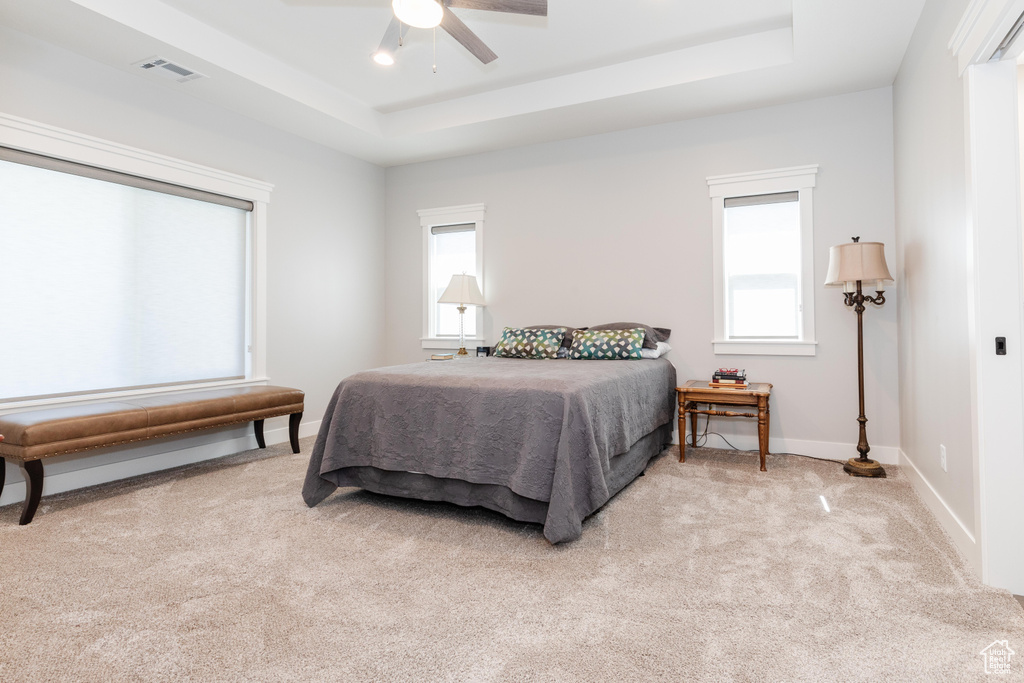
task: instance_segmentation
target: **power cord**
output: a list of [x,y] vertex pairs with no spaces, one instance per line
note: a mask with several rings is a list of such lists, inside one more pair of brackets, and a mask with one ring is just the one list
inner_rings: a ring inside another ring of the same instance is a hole
[[[708,436],[713,435],[718,437],[728,445],[729,449],[740,452],[754,452],[738,448],[732,444],[720,433],[709,431],[710,422],[712,416],[706,415],[704,429],[698,436],[696,447],[706,447]],[[837,460],[829,458],[825,458],[803,454],[786,452],[771,452],[775,455],[787,455],[823,461],[843,464],[844,460]],[[679,437],[685,440],[685,433]]]

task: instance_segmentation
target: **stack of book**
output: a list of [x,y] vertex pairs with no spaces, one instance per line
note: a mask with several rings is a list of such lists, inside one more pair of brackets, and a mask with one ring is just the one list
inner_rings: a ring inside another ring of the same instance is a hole
[[732,368],[720,368],[714,374],[709,386],[715,388],[738,389],[746,389],[748,386],[745,374],[745,370]]

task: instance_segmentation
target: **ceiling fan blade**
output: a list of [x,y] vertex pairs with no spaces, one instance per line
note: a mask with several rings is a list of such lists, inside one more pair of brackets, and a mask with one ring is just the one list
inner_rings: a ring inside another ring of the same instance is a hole
[[484,64],[487,64],[497,58],[496,54],[474,33],[445,6],[444,13],[440,26]]
[[547,16],[547,0],[444,0],[444,4],[453,8],[475,9],[520,14],[543,16]]
[[393,54],[400,44],[401,32],[401,24],[397,17],[393,15],[379,46],[378,51]]

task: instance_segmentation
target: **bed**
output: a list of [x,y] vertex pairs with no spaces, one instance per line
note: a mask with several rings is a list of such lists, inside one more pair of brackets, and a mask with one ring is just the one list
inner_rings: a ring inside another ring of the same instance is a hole
[[543,524],[543,535],[553,544],[579,538],[583,520],[643,472],[651,458],[671,442],[676,372],[665,358],[623,361],[532,360],[483,357],[392,366],[358,373],[340,382],[327,409],[311,455],[302,497],[312,508],[339,487],[357,487],[381,494],[489,508],[519,521]]

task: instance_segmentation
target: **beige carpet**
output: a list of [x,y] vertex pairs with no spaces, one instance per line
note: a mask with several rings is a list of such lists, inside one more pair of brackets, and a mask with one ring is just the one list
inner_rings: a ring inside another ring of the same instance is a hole
[[851,479],[835,464],[788,456],[770,456],[768,473],[759,473],[753,455],[697,448],[682,466],[670,451],[586,524],[580,541],[552,548],[536,526],[512,522],[484,510],[390,499],[348,489],[310,510],[299,494],[311,440],[305,439],[302,454],[291,455],[285,446],[45,499],[32,525],[17,527],[18,505],[0,509],[0,681],[252,680],[547,681],[828,680],[925,681],[985,679],[980,651],[998,638],[1017,652],[1008,681],[1024,679],[1024,611],[1009,593],[986,588],[974,578],[896,467],[887,480]]

